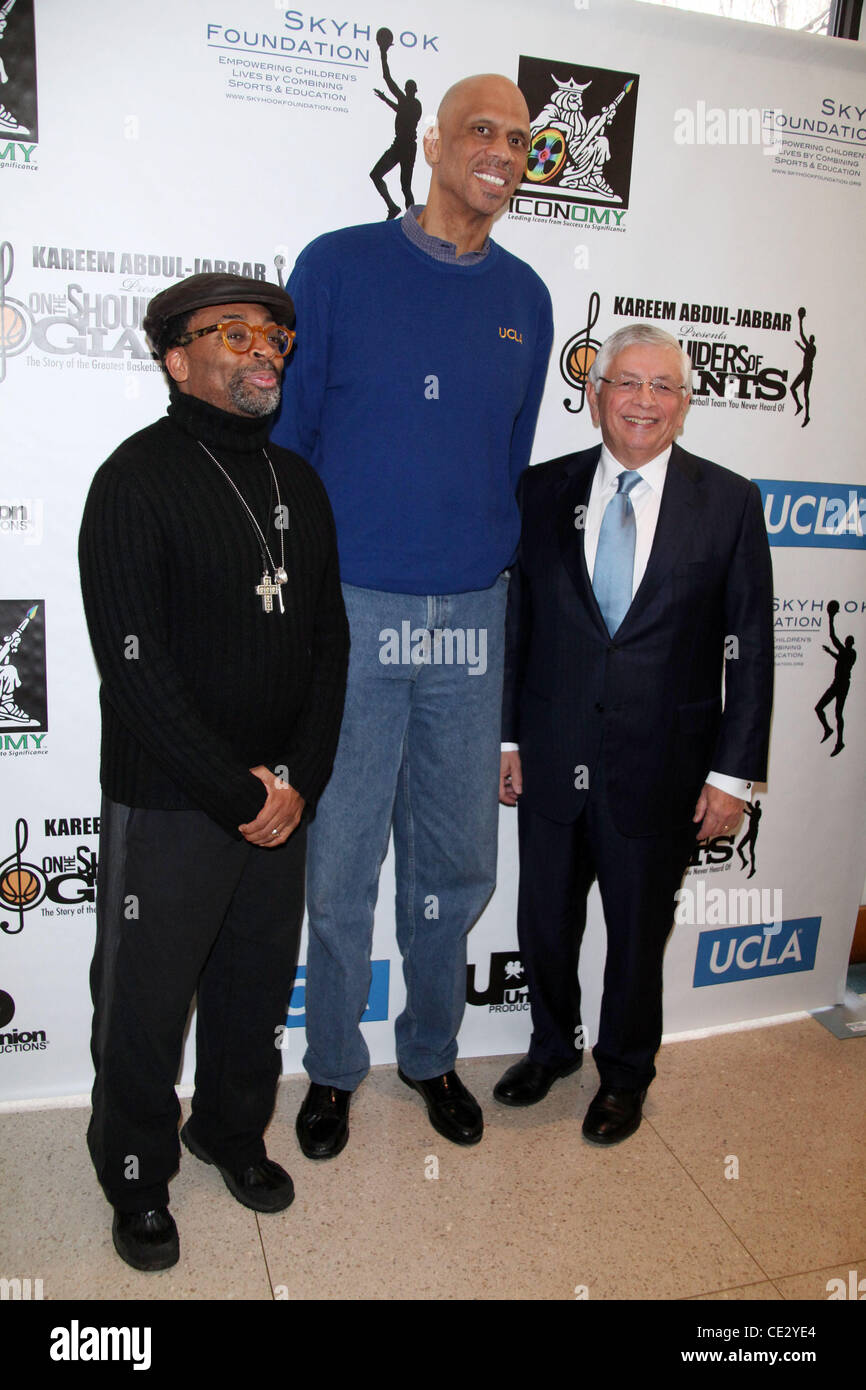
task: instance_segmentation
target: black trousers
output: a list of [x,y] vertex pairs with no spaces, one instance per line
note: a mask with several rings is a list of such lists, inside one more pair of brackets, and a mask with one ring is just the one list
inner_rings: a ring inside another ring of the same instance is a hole
[[603,769],[599,766],[583,812],[575,822],[561,825],[538,814],[521,800],[518,806],[520,874],[518,905],[518,938],[528,984],[533,1030],[528,1057],[544,1065],[558,1065],[575,1059],[576,1033],[581,1024],[578,961],[586,920],[586,897],[594,878],[598,877],[607,933],[607,947],[598,1041],[592,1051],[603,1087],[645,1089],[655,1076],[654,1058],[662,1035],[662,976],[664,947],[673,924],[675,897],[695,843],[695,825],[657,836],[633,839],[619,834],[612,820],[605,791]]
[[88,1143],[97,1175],[110,1203],[122,1211],[144,1211],[168,1203],[168,1180],[178,1168],[180,1107],[174,1090],[192,995],[198,990],[195,1087],[191,1123],[198,1141],[223,1165],[241,1168],[265,1156],[263,1134],[272,1112],[281,1065],[280,1036],[294,976],[303,911],[306,828],[303,822],[285,845],[269,851],[232,838],[202,812],[131,809],[103,798],[98,878],[96,947],[90,974],[94,1009],[92,1053],[96,1071]]

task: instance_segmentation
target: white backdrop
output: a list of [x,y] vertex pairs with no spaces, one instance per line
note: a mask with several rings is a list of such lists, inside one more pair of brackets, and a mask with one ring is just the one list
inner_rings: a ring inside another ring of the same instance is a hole
[[[93,884],[99,802],[97,685],[78,593],[75,537],[92,472],[120,440],[163,413],[167,394],[139,331],[146,300],[179,276],[220,265],[273,280],[315,234],[385,214],[367,173],[392,140],[393,115],[373,93],[383,82],[376,31],[391,28],[390,68],[397,83],[415,79],[427,119],[450,83],[478,69],[520,78],[534,119],[561,83],[590,82],[582,97],[590,148],[609,141],[601,173],[611,193],[568,184],[571,162],[541,137],[535,169],[496,226],[495,237],[541,273],[554,297],[556,336],[533,455],[535,462],[594,442],[577,368],[610,331],[636,318],[656,319],[690,346],[699,369],[683,444],[761,482],[771,532],[777,601],[777,682],[770,774],[752,860],[741,836],[715,843],[693,867],[666,961],[665,1019],[668,1033],[833,1004],[841,988],[863,876],[864,538],[866,471],[853,407],[862,395],[866,98],[863,47],[612,0],[511,2],[439,3],[344,0],[331,17],[258,0],[152,0],[146,8],[107,0],[36,0],[34,73],[33,0],[16,0],[0,48],[8,79],[1,92],[9,118],[0,134],[2,276],[0,386],[4,444],[0,501],[0,639],[20,628],[20,644],[0,654],[0,1049],[0,1100],[82,1093],[90,1087],[88,967],[94,933]],[[517,866],[515,817],[501,813],[499,889],[469,940],[475,987],[459,1042],[465,1055],[519,1052],[530,1033],[514,926]],[[383,873],[375,943],[378,987],[366,1026],[374,1062],[393,1061],[393,1020],[403,1004],[390,856]],[[814,707],[834,678],[828,626],[830,600],[838,602],[837,635],[858,651],[845,710],[845,748],[824,741]],[[590,1042],[595,1036],[604,948],[601,914],[594,896],[581,969]],[[772,933],[732,917],[732,890],[750,887],[782,907]],[[298,1071],[303,1048],[303,981],[293,997],[285,1067]],[[814,346],[808,425],[791,391]],[[423,202],[428,178],[419,153],[413,192]],[[595,121],[623,93],[603,132]],[[400,202],[398,170],[387,181]]]

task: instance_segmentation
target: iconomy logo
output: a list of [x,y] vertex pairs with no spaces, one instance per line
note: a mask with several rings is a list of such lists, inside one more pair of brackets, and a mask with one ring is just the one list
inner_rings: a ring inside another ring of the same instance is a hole
[[[511,199],[510,212],[548,219],[587,222],[586,206],[623,209],[628,207],[638,76],[554,60],[520,56],[517,82],[527,101],[531,117],[530,144],[521,194]],[[543,200],[531,196],[543,191]],[[592,220],[607,224],[607,217]]]
[[767,532],[771,546],[858,549],[866,549],[866,486],[853,484],[804,482],[800,483],[781,480],[754,479],[762,495]]
[[589,335],[598,319],[600,306],[600,295],[594,291],[589,298],[586,324],[567,341],[561,352],[559,365],[562,378],[576,391],[576,405],[568,397],[563,400],[564,407],[571,413],[580,413],[584,407],[587,382],[590,370],[600,350],[601,343]]
[[467,1003],[475,1005],[488,1005],[490,1012],[507,1012],[524,1011],[529,1008],[528,987],[523,981],[525,971],[519,951],[506,952],[495,952],[491,954],[487,989],[483,992],[475,989],[476,965],[471,963],[467,967]]
[[[26,601],[0,601],[0,747],[9,750],[7,730],[47,730],[47,702],[45,672],[45,641],[44,604]],[[23,750],[29,746],[24,735]],[[22,748],[20,740],[11,746]]]
[[[390,960],[375,960],[371,962],[372,978],[366,1007],[361,1023],[388,1020]],[[305,1027],[305,992],[306,970],[305,966],[299,966],[296,973],[294,988],[289,1003],[285,1027]]]
[[2,89],[0,100],[0,166],[36,167],[30,158],[38,140],[35,34],[33,0],[5,0],[0,9],[0,82]]
[[695,987],[742,981],[759,977],[813,970],[821,918],[815,917],[783,921],[774,936],[748,926],[732,927],[701,933],[698,940],[693,983]]

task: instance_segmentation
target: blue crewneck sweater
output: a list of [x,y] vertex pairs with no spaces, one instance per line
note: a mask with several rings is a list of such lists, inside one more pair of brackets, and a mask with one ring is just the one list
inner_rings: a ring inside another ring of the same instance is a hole
[[342,579],[352,585],[399,593],[453,593],[489,587],[514,556],[520,524],[514,489],[529,457],[552,338],[552,310],[548,291],[532,268],[494,243],[481,262],[470,266],[438,262],[407,237],[397,221],[341,229],[318,238],[300,254],[288,286],[297,307],[297,345],[285,372],[282,408],[273,439],[308,459],[323,477],[336,519]]

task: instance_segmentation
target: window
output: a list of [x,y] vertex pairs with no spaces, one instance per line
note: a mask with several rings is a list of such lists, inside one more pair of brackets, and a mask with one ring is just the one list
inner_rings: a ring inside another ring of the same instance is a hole
[[806,32],[827,34],[832,5],[830,0],[643,0],[643,3],[651,3],[739,20],[754,22]]

